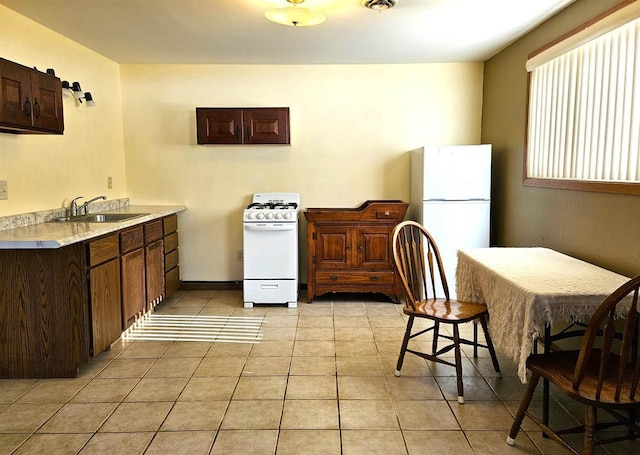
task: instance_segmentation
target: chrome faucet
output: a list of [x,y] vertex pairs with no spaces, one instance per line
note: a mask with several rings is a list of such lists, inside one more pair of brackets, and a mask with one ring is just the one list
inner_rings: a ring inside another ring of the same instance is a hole
[[82,197],[84,196],[80,196],[73,199],[70,204],[70,217],[74,217],[78,216],[78,208],[76,200],[84,198]]
[[70,207],[70,216],[73,217],[78,216],[83,214],[86,215],[88,214],[88,205],[93,202],[100,199],[105,200],[108,198],[104,196],[98,196],[89,200],[81,205],[77,206],[76,200],[83,198],[83,196],[77,197],[72,200]]

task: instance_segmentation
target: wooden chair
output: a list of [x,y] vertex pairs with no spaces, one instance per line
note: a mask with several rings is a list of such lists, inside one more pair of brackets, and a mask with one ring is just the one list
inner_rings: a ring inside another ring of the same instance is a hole
[[[588,323],[579,351],[559,351],[529,356],[527,366],[532,375],[506,442],[513,446],[525,415],[529,416],[550,437],[575,454],[579,453],[562,438],[562,434],[584,432],[584,454],[592,454],[596,445],[640,437],[640,428],[635,422],[635,414],[640,405],[638,386],[640,374],[640,357],[638,348],[638,298],[640,283],[640,274],[618,288],[602,303]],[[527,411],[540,377],[547,379],[568,396],[586,405],[584,425],[559,431],[554,431]],[[626,424],[628,428],[626,434],[598,440],[594,438],[595,430]],[[596,424],[596,411],[600,407],[614,417],[614,422]],[[623,332],[617,334],[614,324],[620,313],[626,311],[626,305],[630,305],[625,317],[620,323],[624,323]]]
[[[500,368],[487,326],[487,307],[483,304],[464,302],[450,299],[448,287],[439,250],[434,240],[427,230],[417,222],[406,221],[397,225],[393,233],[392,248],[396,268],[403,285],[405,305],[403,311],[408,316],[408,320],[395,374],[399,376],[407,352],[431,361],[452,366],[456,368],[458,403],[464,403],[461,356],[460,344],[474,345],[474,356],[477,356],[477,346],[489,349],[495,371],[500,374]],[[484,332],[486,345],[477,343],[477,326],[474,325],[474,341],[461,338],[459,332],[459,325],[471,321],[479,321]],[[434,333],[430,354],[408,348],[409,340],[431,331]],[[415,318],[422,318],[435,322],[431,327],[411,333]],[[448,324],[452,326],[453,336],[440,333],[440,324]],[[440,356],[454,349],[455,364]],[[439,280],[445,295],[436,298],[435,294],[436,284]],[[438,342],[442,339],[451,341],[446,346],[438,348]]]

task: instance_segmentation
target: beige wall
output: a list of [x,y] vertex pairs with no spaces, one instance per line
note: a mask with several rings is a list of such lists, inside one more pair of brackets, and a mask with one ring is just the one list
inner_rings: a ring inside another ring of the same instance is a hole
[[[480,139],[483,63],[394,65],[320,66],[129,65],[121,66],[0,5],[0,56],[30,66],[53,67],[61,78],[81,82],[84,90],[90,90],[99,104],[91,110],[69,98],[64,100],[65,128],[64,136],[0,135],[0,180],[8,180],[9,200],[0,202],[0,216],[66,206],[73,195],[130,197],[132,203],[185,204],[189,209],[180,215],[181,270],[184,281],[229,281],[242,279],[242,263],[236,260],[236,251],[242,248],[242,212],[254,192],[285,191],[300,192],[303,206],[355,207],[368,199],[409,199],[409,150],[424,144],[478,143]],[[195,142],[195,106],[289,106],[291,111],[291,146],[198,146]],[[306,282],[306,224],[302,215],[300,229],[300,277]],[[107,190],[106,177],[113,176],[113,190]]]
[[510,246],[547,246],[631,276],[640,273],[640,197],[527,187],[522,186],[527,84],[525,62],[529,53],[616,4],[620,0],[578,0],[577,2],[485,63],[484,101],[482,128],[482,141],[494,144],[493,242],[497,245]]
[[[8,200],[0,200],[0,216],[68,206],[71,197],[82,195],[88,197],[105,194],[110,199],[126,196],[122,111],[119,69],[117,64],[37,24],[0,5],[0,57],[43,70],[54,68],[57,76],[64,80],[79,81],[83,89],[91,92],[99,106],[89,109],[70,98],[63,99],[65,129],[63,136],[0,134],[0,179],[8,182]],[[107,189],[107,176],[113,178],[113,189]]]
[[[147,203],[184,203],[189,209],[180,215],[181,269],[184,280],[223,281],[242,279],[242,263],[236,260],[236,251],[242,248],[242,212],[254,192],[287,191],[300,193],[303,207],[355,207],[368,199],[409,199],[409,150],[424,144],[477,143],[480,138],[480,120],[483,64],[479,63],[448,64],[320,66],[131,65],[123,65],[121,69],[123,92],[127,185],[132,201]],[[196,144],[195,106],[291,107],[291,146],[202,146]],[[301,279],[306,281],[306,223],[301,215],[300,252]]]

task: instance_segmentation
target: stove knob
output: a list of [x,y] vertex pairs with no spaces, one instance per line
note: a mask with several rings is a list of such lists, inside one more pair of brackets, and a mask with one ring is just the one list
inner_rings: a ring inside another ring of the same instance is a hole
[[275,216],[276,219],[282,219],[283,215],[282,217],[282,213],[276,213]]
[[266,219],[270,220],[274,218],[274,217],[273,213],[269,212],[266,215]]
[[292,218],[292,214],[288,212],[284,214],[284,218],[287,219],[287,220]]
[[264,219],[264,214],[262,213],[258,213],[256,217],[256,218],[260,220]]
[[251,220],[255,218],[255,214],[252,212],[251,212],[247,214],[247,218]]

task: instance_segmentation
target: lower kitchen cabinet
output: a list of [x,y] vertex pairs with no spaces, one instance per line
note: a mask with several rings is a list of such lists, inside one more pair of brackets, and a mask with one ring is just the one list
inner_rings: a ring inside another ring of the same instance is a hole
[[[168,294],[175,291],[180,285],[178,262],[177,217],[174,215],[127,228],[90,240],[52,249],[0,249],[0,378],[34,378],[77,377],[80,365],[111,346],[138,316],[150,310]],[[165,254],[165,238],[170,250]]]
[[180,288],[181,284],[179,269],[179,259],[177,223],[177,215],[171,215],[163,219],[164,243],[164,251],[165,255],[164,259],[165,281],[165,299]]
[[146,276],[147,304],[147,310],[153,309],[164,297],[164,287],[165,283],[164,278],[164,259],[163,240],[161,239],[150,244],[145,247]]
[[120,231],[120,252],[122,291],[122,328],[125,329],[131,325],[139,316],[145,312],[146,292],[146,274],[144,241],[143,226],[139,225],[131,228]]
[[145,261],[145,251],[143,247],[125,254],[120,257],[121,265],[122,291],[122,328],[125,329],[135,322],[136,318],[145,312],[146,292],[146,281],[145,274],[146,270]]
[[120,277],[120,271],[119,262],[117,258],[91,269],[89,281],[90,285],[91,318],[92,336],[92,354],[96,355],[106,349],[120,337],[122,331],[121,312]]
[[32,378],[77,377],[79,365],[90,359],[89,312],[85,263],[85,245],[81,242],[57,249],[28,249],[0,250],[0,378]]
[[91,348],[92,354],[96,355],[106,349],[119,338],[122,331],[121,288],[119,234],[115,233],[92,241],[87,244],[89,267],[89,292],[91,328],[91,335],[92,343]]

